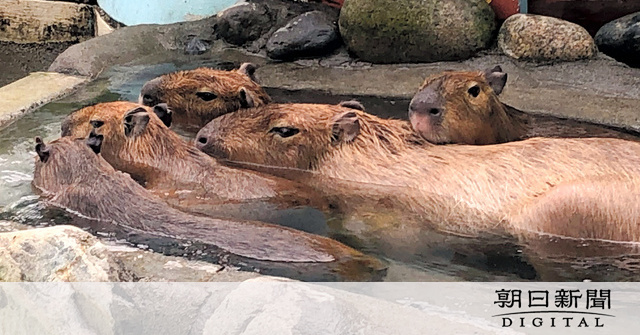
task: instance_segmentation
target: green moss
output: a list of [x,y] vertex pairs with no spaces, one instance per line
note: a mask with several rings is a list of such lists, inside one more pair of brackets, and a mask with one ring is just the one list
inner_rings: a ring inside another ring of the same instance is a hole
[[495,28],[493,12],[484,0],[451,0],[447,1],[431,0],[346,0],[340,16],[339,24],[342,35],[350,50],[364,60],[383,63],[400,62],[425,62],[466,58],[472,56],[476,51],[489,45]]

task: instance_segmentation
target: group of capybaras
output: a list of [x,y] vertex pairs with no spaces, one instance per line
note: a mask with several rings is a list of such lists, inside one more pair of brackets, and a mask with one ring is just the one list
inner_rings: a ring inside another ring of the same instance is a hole
[[403,214],[403,220],[413,220],[416,226],[472,237],[487,233],[525,239],[542,234],[566,238],[640,242],[640,137],[632,132],[598,124],[521,111],[500,102],[498,97],[507,83],[507,75],[499,66],[483,71],[445,72],[428,77],[409,103],[408,121],[382,118],[366,113],[366,107],[354,100],[333,104],[274,103],[255,78],[256,66],[247,62],[234,72],[203,68],[166,74],[144,84],[138,103],[121,101],[102,103],[77,110],[66,117],[62,125],[62,137],[47,144],[36,137],[36,161],[33,185],[50,206],[63,208],[93,220],[113,223],[128,229],[206,243],[233,255],[262,261],[283,262],[367,262],[367,256],[335,240],[278,225],[280,212],[300,206],[355,215],[370,208],[388,208]]

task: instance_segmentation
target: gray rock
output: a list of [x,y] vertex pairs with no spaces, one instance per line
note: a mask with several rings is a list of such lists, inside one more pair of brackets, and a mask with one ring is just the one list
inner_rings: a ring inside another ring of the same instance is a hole
[[114,246],[107,245],[112,257],[137,281],[146,282],[235,282],[261,276],[254,272],[240,271],[231,267],[227,267],[202,261],[190,260],[182,257],[168,256],[159,253],[146,250],[118,245]]
[[8,221],[0,221],[0,229],[27,229],[25,230],[0,233],[0,281],[34,281],[38,282],[49,281],[129,281],[158,282],[175,281],[182,282],[241,281],[259,276],[257,273],[240,271],[235,269],[201,261],[188,260],[181,257],[166,256],[158,253],[122,245],[103,244],[97,238],[81,229],[73,226],[60,226],[32,229],[28,226]]
[[313,11],[305,13],[294,18],[286,25],[275,32],[269,39],[266,45],[267,55],[272,58],[277,59],[291,59],[301,57],[317,56],[326,54],[332,51],[340,44],[340,40],[336,22],[324,13],[319,11]]
[[185,49],[185,53],[189,55],[197,55],[205,53],[210,47],[209,43],[206,42],[194,36],[186,46]]
[[452,0],[448,1],[432,0],[346,0],[340,14],[339,22],[340,32],[350,51],[363,60],[376,63],[427,62],[465,59],[473,56],[476,52],[489,46],[495,29],[494,13],[485,0]]
[[558,61],[572,61],[594,57],[597,52],[594,40],[584,28],[576,24],[560,19],[545,16],[526,14],[517,14],[508,18],[503,24],[499,31],[498,38],[498,47],[505,54],[515,59],[539,62]]
[[217,34],[227,42],[236,45],[243,45],[259,38],[273,27],[272,14],[267,5],[259,3],[240,3],[226,9],[218,14],[219,21],[216,30]]
[[4,233],[0,234],[0,281],[113,281],[119,279],[122,271],[120,267],[109,259],[106,247],[90,234],[78,228],[71,226],[58,226],[54,227],[33,229],[17,232]]
[[640,67],[640,11],[623,17],[610,22],[601,27],[595,36],[595,42],[600,51],[614,58],[631,66]]
[[268,40],[276,30],[282,27],[298,15],[311,11],[317,10],[323,12],[333,19],[337,19],[338,13],[337,9],[317,3],[309,2],[286,1],[278,0],[251,0],[247,2],[242,2],[230,7],[219,13],[217,17],[219,20],[215,27],[217,35],[227,42],[236,45],[245,47],[251,52],[258,52],[265,47]]
[[111,65],[128,63],[152,55],[168,54],[170,50],[179,50],[182,54],[188,40],[184,40],[188,36],[197,37],[203,40],[211,39],[214,33],[213,28],[218,20],[217,16],[201,20],[164,25],[139,25],[118,29],[109,34],[93,38],[84,42],[73,45],[58,56],[49,67],[48,71],[77,75],[94,77]]

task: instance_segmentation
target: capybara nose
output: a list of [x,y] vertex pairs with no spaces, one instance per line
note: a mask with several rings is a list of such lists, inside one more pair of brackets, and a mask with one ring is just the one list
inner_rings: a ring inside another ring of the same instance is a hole
[[411,101],[409,107],[409,114],[411,115],[415,113],[422,114],[427,114],[431,116],[437,116],[441,115],[444,110],[440,102],[440,98],[434,90],[427,88],[417,93]]
[[205,147],[208,142],[208,138],[204,136],[199,136],[196,141],[196,147],[199,149],[203,149],[201,148]]
[[443,108],[439,107],[432,103],[425,102],[424,100],[412,100],[409,107],[409,115],[416,113],[417,114],[427,114],[431,116],[438,116],[442,114]]
[[141,90],[139,99],[139,103],[148,106],[154,106],[158,104],[163,102],[160,98],[160,87],[162,83],[162,78],[156,78],[151,80],[144,84]]
[[151,106],[155,104],[156,99],[147,94],[143,95],[142,96],[142,104],[149,106]]

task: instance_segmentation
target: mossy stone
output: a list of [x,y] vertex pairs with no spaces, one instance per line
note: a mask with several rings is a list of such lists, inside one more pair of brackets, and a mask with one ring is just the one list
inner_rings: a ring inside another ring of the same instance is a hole
[[346,0],[340,14],[339,21],[340,32],[349,50],[363,60],[376,63],[428,62],[466,59],[490,45],[496,27],[494,13],[485,0]]

